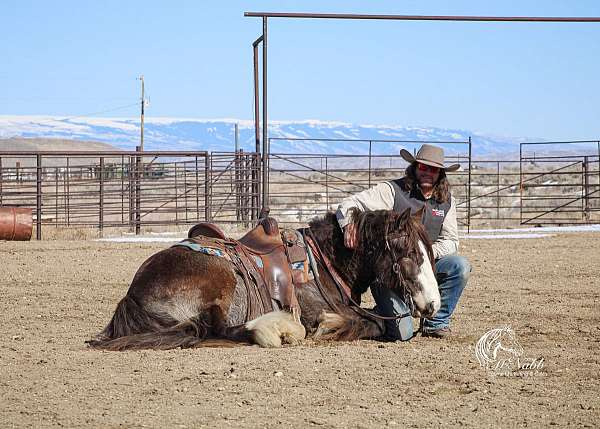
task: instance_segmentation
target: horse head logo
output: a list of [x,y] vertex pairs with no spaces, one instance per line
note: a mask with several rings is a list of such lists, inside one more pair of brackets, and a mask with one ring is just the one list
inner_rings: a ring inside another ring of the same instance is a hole
[[493,329],[484,334],[477,342],[475,353],[481,367],[488,369],[493,367],[497,367],[497,362],[502,359],[503,362],[512,363],[514,359],[520,357],[523,353],[523,349],[517,340],[514,332],[509,325],[504,327]]

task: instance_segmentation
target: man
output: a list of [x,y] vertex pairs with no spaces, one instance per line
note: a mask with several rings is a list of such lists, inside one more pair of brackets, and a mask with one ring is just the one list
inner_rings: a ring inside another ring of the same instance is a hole
[[[400,153],[405,160],[410,163],[403,178],[381,183],[376,186],[345,199],[340,204],[337,211],[338,222],[343,230],[346,247],[353,249],[357,247],[357,236],[355,226],[348,217],[349,210],[354,206],[362,211],[383,209],[401,212],[410,207],[413,213],[424,206],[423,224],[433,245],[437,276],[441,298],[441,308],[432,318],[423,320],[422,335],[437,338],[444,338],[450,335],[450,319],[469,277],[471,268],[467,260],[457,254],[459,242],[455,199],[451,196],[446,173],[460,169],[459,163],[444,167],[444,149],[424,143],[415,157],[403,148]],[[377,312],[384,316],[395,316],[408,312],[408,307],[397,294],[385,286],[371,285],[371,291],[377,305]],[[409,317],[395,320],[386,320],[386,337],[393,340],[408,340],[413,337],[413,321]]]

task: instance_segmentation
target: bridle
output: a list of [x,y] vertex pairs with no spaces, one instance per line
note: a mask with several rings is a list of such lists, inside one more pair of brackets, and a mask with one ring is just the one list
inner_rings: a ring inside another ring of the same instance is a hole
[[[402,298],[404,302],[409,308],[409,312],[392,318],[397,319],[407,317],[405,314],[413,315],[415,308],[412,296],[409,292],[407,285],[407,282],[404,276],[395,251],[393,247],[390,244],[389,239],[400,239],[409,237],[407,233],[388,235],[387,230],[385,231],[385,248],[390,252],[394,262],[392,266],[392,271],[396,274],[398,282],[402,291]],[[375,281],[381,283],[379,276]]]

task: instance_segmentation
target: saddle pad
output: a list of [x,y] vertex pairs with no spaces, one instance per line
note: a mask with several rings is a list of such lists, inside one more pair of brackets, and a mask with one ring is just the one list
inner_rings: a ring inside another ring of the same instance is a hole
[[213,256],[222,257],[228,260],[231,260],[230,256],[225,252],[221,249],[213,247],[203,246],[199,244],[189,240],[184,240],[172,246],[173,247],[177,247],[177,246],[189,248],[191,250]]

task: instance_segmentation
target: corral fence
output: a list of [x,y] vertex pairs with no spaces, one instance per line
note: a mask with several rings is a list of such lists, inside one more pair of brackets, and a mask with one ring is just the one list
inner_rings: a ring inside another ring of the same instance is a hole
[[[152,227],[189,225],[206,220],[218,223],[232,223],[247,227],[257,220],[261,206],[262,175],[260,154],[245,152],[114,152],[0,152],[0,205],[33,208],[37,239],[42,238],[42,226],[97,228],[101,236],[107,228],[123,228],[136,233]],[[564,142],[543,143],[547,149],[541,150],[541,144],[522,144],[520,160],[483,160],[472,157],[471,139],[463,141],[429,142],[446,148],[448,163],[461,163],[461,170],[448,174],[457,203],[459,224],[468,231],[471,227],[508,227],[521,224],[540,225],[600,223],[600,142],[571,142],[568,154],[561,154]],[[309,154],[287,153],[270,153],[269,158],[270,170],[268,176],[270,213],[283,223],[301,224],[336,207],[343,198],[369,188],[379,182],[402,177],[408,164],[398,155],[401,147],[413,152],[426,141],[391,140],[293,139],[295,145],[304,144]],[[271,138],[276,147],[286,147],[292,139]]]
[[105,228],[126,228],[139,234],[141,227],[192,224],[202,220],[251,222],[258,214],[258,159],[256,154],[240,152],[233,154],[198,152],[79,152],[0,152],[0,206],[28,207],[33,208],[37,239],[41,238],[43,225],[58,227],[98,227],[101,236]]
[[595,223],[600,222],[600,141],[565,141],[563,142],[530,142],[520,144],[520,195],[521,207],[520,224],[543,225],[567,224],[569,225]]
[[[543,142],[552,149],[532,154],[522,150],[519,160],[502,159],[498,160],[473,158],[471,139],[460,142],[393,140],[369,140],[281,138],[272,138],[270,146],[275,142],[292,142],[319,149],[326,149],[328,153],[295,154],[287,153],[271,153],[270,158],[270,211],[282,221],[302,223],[328,210],[334,210],[341,199],[371,187],[376,183],[401,177],[408,165],[399,154],[401,147],[414,153],[422,143],[431,143],[445,148],[448,163],[459,163],[462,169],[448,174],[456,201],[459,225],[468,230],[472,227],[509,227],[521,224],[546,225],[567,225],[600,222],[599,211],[600,170],[598,164],[600,143],[593,141],[576,142],[568,148],[570,155],[549,155],[568,150],[560,145],[566,142]],[[353,153],[364,153],[362,155],[335,153],[338,143],[344,143],[345,151],[351,143]],[[586,155],[573,155],[574,150]]]
[[[276,143],[280,147],[290,143],[316,149],[312,154],[270,153],[269,196],[271,214],[283,222],[291,222],[302,223],[329,210],[334,210],[342,199],[369,188],[382,181],[395,179],[403,176],[408,163],[398,154],[403,147],[413,153],[422,143],[429,143],[444,147],[449,153],[446,158],[448,163],[460,163],[463,168],[461,173],[450,173],[457,204],[459,222],[469,228],[470,197],[471,193],[471,144],[470,140],[464,141],[363,140],[292,138],[271,138],[270,148]],[[319,148],[323,153],[316,153]],[[343,153],[350,151],[354,154]]]

